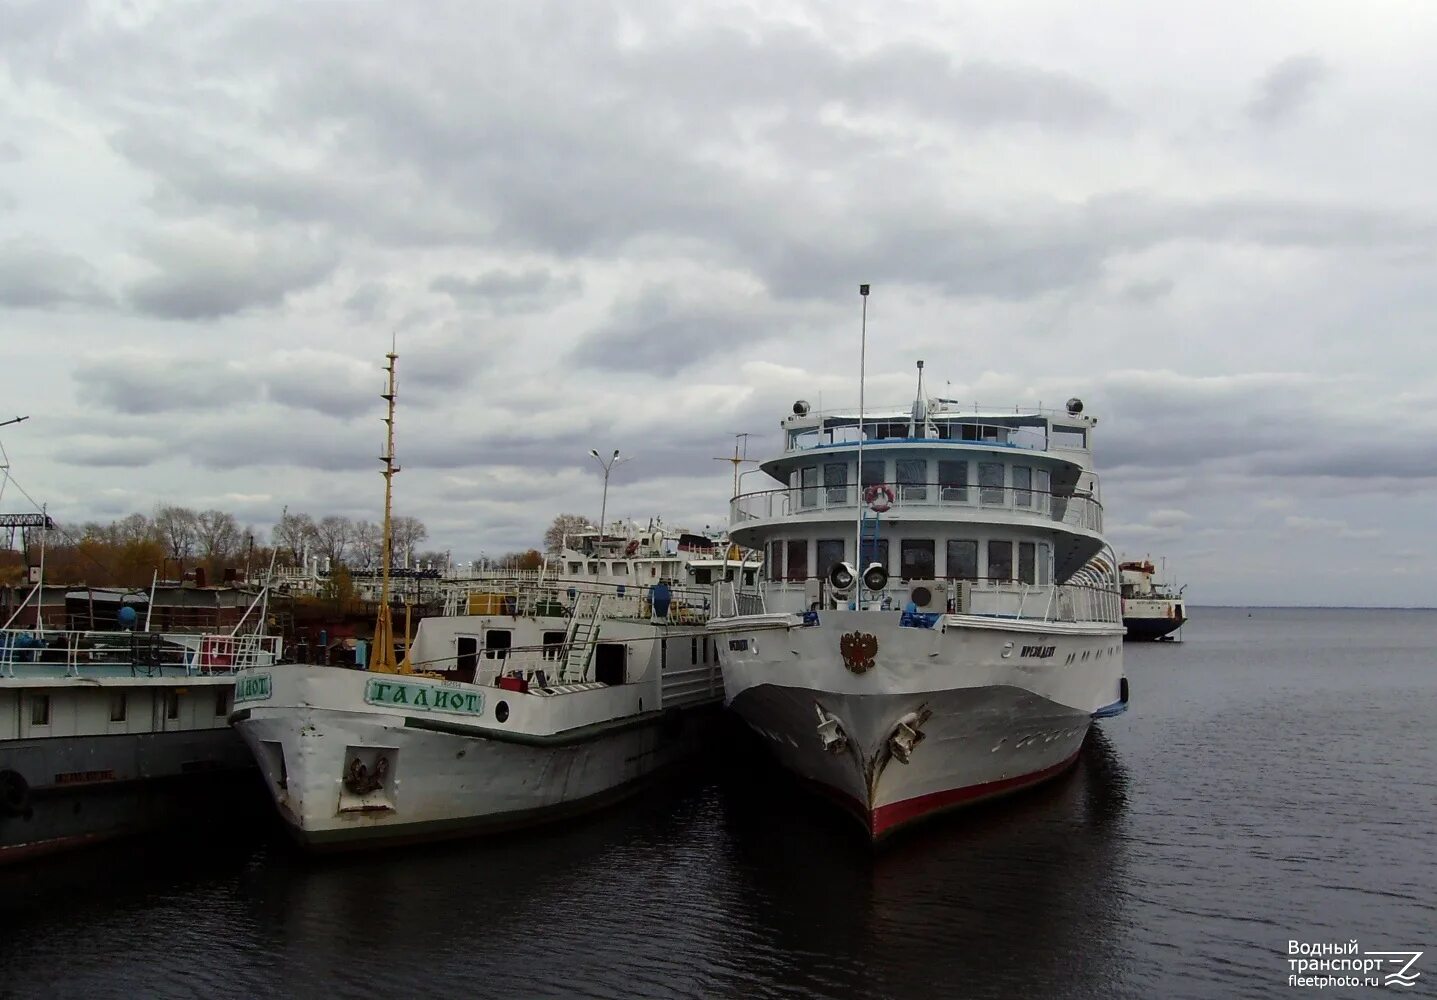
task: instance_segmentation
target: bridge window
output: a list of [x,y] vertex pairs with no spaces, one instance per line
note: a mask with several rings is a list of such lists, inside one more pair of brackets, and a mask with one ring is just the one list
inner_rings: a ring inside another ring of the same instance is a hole
[[1039,542],[1037,555],[1038,563],[1037,568],[1038,572],[1037,581],[1038,585],[1048,585],[1050,581],[1051,555],[1051,546],[1045,542]]
[[1026,507],[1032,507],[1032,468],[1024,466],[1014,466],[1012,470],[1012,483],[1014,491],[1013,496],[1015,506]]
[[845,541],[841,539],[820,539],[817,543],[816,575],[821,578],[825,578],[833,566],[843,561],[845,550]]
[[978,579],[978,544],[977,540],[949,539],[946,544],[946,574],[948,578],[974,580]]
[[1031,542],[1019,542],[1018,547],[1018,578],[1023,584],[1036,584],[1036,544]]
[[901,459],[896,462],[896,472],[899,488],[900,498],[907,501],[927,501],[927,461],[916,459]]
[[800,472],[800,505],[804,507],[812,507],[817,505],[818,492],[817,488],[819,471],[817,467],[805,467]]
[[780,580],[784,579],[783,570],[783,541],[775,540],[768,543],[768,550],[765,566],[768,580]]
[[808,539],[790,539],[787,546],[787,555],[786,578],[790,581],[802,581],[808,579]]
[[1086,448],[1086,429],[1079,427],[1073,427],[1053,426],[1050,439],[1052,448],[1081,449]]
[[866,487],[872,485],[881,484],[886,481],[885,470],[885,463],[883,458],[870,458],[863,460],[861,486]]
[[1051,476],[1049,470],[1039,469],[1036,472],[1036,489],[1039,494],[1038,502],[1039,508],[1048,509],[1051,491]]
[[987,550],[987,579],[995,581],[1004,581],[1011,580],[1013,576],[1013,561],[1012,542],[1005,540],[989,540]]
[[940,500],[944,502],[968,502],[968,463],[964,461],[939,461]]
[[921,579],[932,579],[936,576],[935,557],[935,544],[933,540],[903,539],[900,543],[901,576],[902,580]]
[[512,644],[512,630],[486,630],[485,635],[485,658],[490,659],[504,659],[508,657]]
[[1003,504],[1004,466],[999,462],[979,462],[978,467],[980,494],[980,501],[985,504]]
[[551,630],[542,632],[542,642],[543,648],[542,653],[544,660],[560,660],[567,635],[566,631]]
[[847,463],[833,463],[824,465],[824,483],[826,495],[826,502],[828,506],[843,505],[847,503]]

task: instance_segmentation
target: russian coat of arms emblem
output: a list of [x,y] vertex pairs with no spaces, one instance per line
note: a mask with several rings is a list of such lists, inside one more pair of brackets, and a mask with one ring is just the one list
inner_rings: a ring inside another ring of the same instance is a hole
[[863,674],[874,667],[874,658],[878,649],[878,641],[873,634],[856,631],[842,635],[840,642],[840,652],[847,669],[856,674]]

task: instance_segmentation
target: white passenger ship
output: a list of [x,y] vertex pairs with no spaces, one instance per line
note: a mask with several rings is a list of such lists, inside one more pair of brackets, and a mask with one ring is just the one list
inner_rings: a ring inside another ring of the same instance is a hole
[[[600,806],[638,790],[641,781],[692,754],[721,702],[723,685],[713,638],[705,630],[711,592],[693,592],[660,574],[660,551],[601,536],[567,554],[597,564],[570,579],[540,573],[502,575],[451,587],[444,615],[424,618],[412,643],[397,653],[388,622],[388,544],[373,659],[368,670],[298,665],[241,674],[232,720],[256,757],[282,818],[303,845],[319,850],[456,836],[536,824]],[[390,524],[388,484],[392,479],[394,363],[391,352],[385,518],[386,542]]]
[[754,591],[724,588],[710,631],[719,639],[728,705],[767,741],[782,764],[847,806],[874,840],[931,813],[1011,791],[1057,775],[1074,762],[1093,718],[1124,711],[1127,701],[1115,561],[1102,536],[1102,511],[1090,447],[1094,420],[1072,399],[1065,411],[963,412],[954,401],[926,398],[920,393],[911,410],[815,413],[801,400],[783,423],[785,451],[761,466],[781,487],[735,496],[729,530],[735,542],[766,549],[766,580]]

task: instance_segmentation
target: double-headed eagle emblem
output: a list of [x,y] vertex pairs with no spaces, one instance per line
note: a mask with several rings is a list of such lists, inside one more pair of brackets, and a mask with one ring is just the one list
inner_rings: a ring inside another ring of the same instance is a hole
[[862,674],[875,667],[874,658],[878,649],[878,640],[873,634],[856,631],[842,635],[840,642],[840,652],[847,669],[856,674]]

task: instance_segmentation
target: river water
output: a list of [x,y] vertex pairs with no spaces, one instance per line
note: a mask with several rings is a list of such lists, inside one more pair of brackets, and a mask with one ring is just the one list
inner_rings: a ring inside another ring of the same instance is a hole
[[[1074,771],[1036,791],[935,821],[872,852],[847,819],[776,772],[756,746],[736,736],[715,750],[713,762],[621,806],[562,827],[493,839],[316,860],[297,854],[267,815],[242,826],[114,844],[0,874],[0,995],[23,997],[1034,997],[1437,996],[1437,611],[1199,609],[1181,644],[1128,645],[1124,654],[1134,696],[1129,714],[1097,724]],[[1408,970],[1421,973],[1414,987],[1290,987],[1288,941],[1428,952]]]

